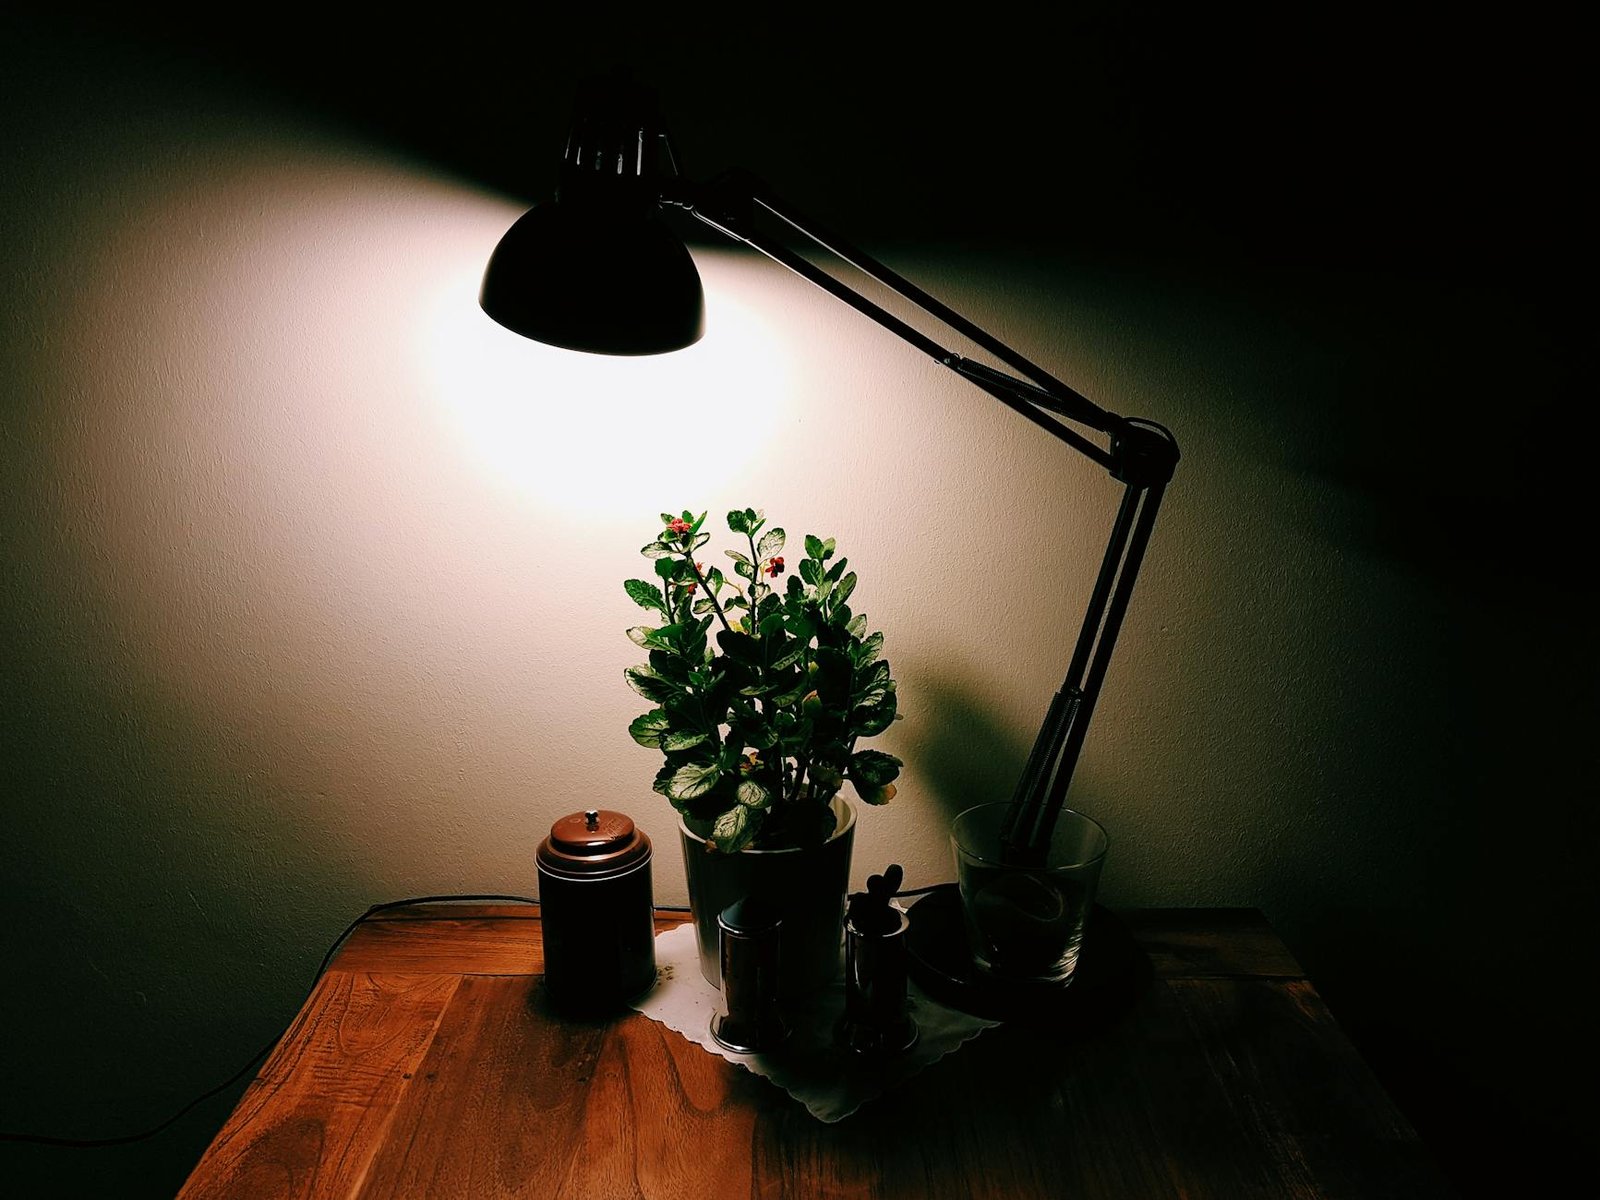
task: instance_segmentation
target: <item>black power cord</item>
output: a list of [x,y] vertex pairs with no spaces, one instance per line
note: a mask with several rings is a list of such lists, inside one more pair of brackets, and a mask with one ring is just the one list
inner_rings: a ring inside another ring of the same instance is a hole
[[[226,1090],[269,1054],[287,1029],[287,1025],[226,1080],[194,1098],[160,1123],[140,1132],[107,1138],[79,1138],[6,1131],[0,1131],[0,1142],[15,1142],[74,1148],[102,1148],[126,1145],[150,1139],[165,1131],[203,1102]],[[349,923],[327,950],[305,994],[308,1000],[337,951],[358,926],[377,914],[398,908],[429,903],[468,902],[506,902],[534,905],[539,901],[525,896],[490,894],[463,894],[414,897],[375,904]]]

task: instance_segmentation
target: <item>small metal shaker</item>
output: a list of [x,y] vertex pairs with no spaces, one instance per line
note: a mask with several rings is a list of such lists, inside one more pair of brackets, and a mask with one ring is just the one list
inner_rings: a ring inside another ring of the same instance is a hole
[[779,1006],[781,960],[780,945],[781,918],[776,907],[758,898],[746,898],[727,907],[718,917],[720,970],[722,984],[723,1008],[711,1018],[711,1036],[726,1049],[739,1053],[751,1053],[773,1049],[784,1042],[789,1034]]
[[554,1005],[574,1012],[615,1009],[652,986],[655,980],[654,927],[650,840],[624,813],[589,809],[557,820],[537,853],[547,992]]
[[869,893],[853,895],[845,927],[845,1010],[835,1029],[836,1041],[845,1048],[863,1056],[888,1055],[903,1052],[915,1043],[920,1033],[907,1011],[907,991],[909,918],[891,898],[901,877],[897,866],[889,872],[890,884],[875,875],[869,882]]

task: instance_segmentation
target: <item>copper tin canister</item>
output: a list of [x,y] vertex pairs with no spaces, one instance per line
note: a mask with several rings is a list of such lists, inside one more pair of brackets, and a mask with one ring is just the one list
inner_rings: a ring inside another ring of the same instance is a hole
[[655,981],[654,932],[650,840],[625,814],[607,810],[586,810],[558,819],[537,852],[547,991],[556,1005],[573,1010],[601,1010],[617,1007],[647,990]]

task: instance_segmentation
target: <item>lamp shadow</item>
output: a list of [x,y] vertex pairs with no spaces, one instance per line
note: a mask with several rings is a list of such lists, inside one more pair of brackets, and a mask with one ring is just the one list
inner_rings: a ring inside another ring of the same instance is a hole
[[968,673],[936,671],[918,674],[916,689],[918,709],[928,731],[926,743],[918,750],[917,764],[929,796],[946,824],[965,809],[981,803],[1009,800],[1030,748],[977,697],[982,692],[977,680]]

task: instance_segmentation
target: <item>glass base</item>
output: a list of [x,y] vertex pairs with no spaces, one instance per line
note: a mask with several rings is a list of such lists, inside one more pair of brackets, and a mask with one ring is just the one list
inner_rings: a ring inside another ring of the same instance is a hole
[[1153,976],[1148,959],[1117,915],[1096,905],[1093,911],[1070,984],[1008,979],[986,972],[977,965],[967,943],[961,898],[954,883],[942,887],[915,902],[909,910],[908,956],[912,980],[929,996],[943,1005],[989,1019],[1048,1022],[1052,1028],[1085,1031],[1122,1017]]

